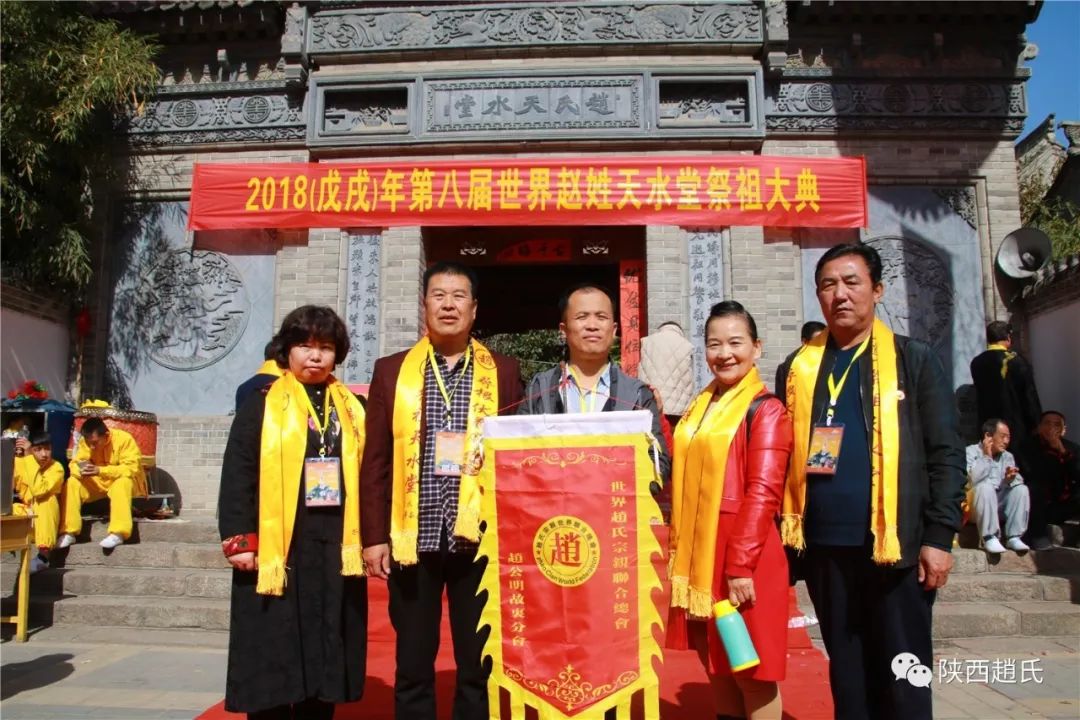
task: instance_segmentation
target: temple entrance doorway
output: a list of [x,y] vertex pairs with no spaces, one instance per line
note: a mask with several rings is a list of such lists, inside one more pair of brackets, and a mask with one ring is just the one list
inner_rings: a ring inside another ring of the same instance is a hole
[[646,327],[646,309],[644,300],[645,234],[643,226],[543,226],[535,227],[424,227],[425,256],[429,265],[442,261],[455,261],[472,267],[478,275],[479,306],[474,333],[481,338],[490,340],[493,348],[518,357],[530,366],[523,371],[536,371],[557,359],[558,301],[567,288],[587,281],[605,288],[615,300],[616,322],[620,325],[617,357],[625,368],[636,373],[641,330]]

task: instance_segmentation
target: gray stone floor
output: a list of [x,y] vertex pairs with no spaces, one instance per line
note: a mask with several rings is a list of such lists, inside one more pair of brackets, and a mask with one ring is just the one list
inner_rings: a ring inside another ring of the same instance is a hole
[[[214,632],[55,627],[37,631],[26,644],[5,640],[0,647],[0,715],[6,720],[75,720],[105,718],[124,720],[194,717],[223,698],[226,635]],[[946,683],[938,667],[934,667],[935,716],[941,720],[976,718],[983,720],[1034,718],[1080,718],[1080,638],[1010,638],[938,641],[935,661],[960,671]],[[1038,669],[1042,682],[1020,682],[1023,662]],[[989,666],[999,659],[997,677],[981,683],[980,668]],[[1013,660],[1016,676],[1008,682],[1007,660]],[[788,717],[807,720],[792,707]]]

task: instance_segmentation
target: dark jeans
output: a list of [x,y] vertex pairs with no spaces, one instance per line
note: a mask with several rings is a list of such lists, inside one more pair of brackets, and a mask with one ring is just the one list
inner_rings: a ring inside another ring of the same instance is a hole
[[873,563],[870,547],[844,547],[808,546],[805,555],[805,569],[807,586],[819,620],[823,639],[829,656],[831,688],[837,720],[930,720],[932,716],[931,688],[913,686],[906,678],[896,679],[891,662],[899,653],[911,653],[935,675],[931,634],[932,607],[936,592],[923,590],[918,583],[917,567],[898,569],[878,566]]
[[395,693],[395,720],[436,720],[435,661],[439,646],[443,587],[447,593],[454,654],[457,667],[456,686],[452,718],[456,720],[474,720],[488,717],[487,681],[491,668],[481,664],[481,653],[488,631],[479,634],[476,629],[487,593],[477,597],[476,593],[486,563],[475,563],[473,552],[454,553],[442,552],[420,552],[418,564],[406,567],[394,565],[388,582],[390,618],[397,635]]
[[283,705],[254,713],[247,713],[248,720],[332,720],[335,712],[335,705],[315,698],[309,698],[302,702],[291,705]]

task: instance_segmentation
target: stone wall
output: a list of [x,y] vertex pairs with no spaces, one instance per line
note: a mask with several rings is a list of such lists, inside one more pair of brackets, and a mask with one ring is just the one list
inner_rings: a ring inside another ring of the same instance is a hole
[[154,490],[160,492],[176,492],[180,499],[180,513],[181,517],[216,515],[222,461],[232,421],[232,416],[158,416],[157,466],[151,484]]

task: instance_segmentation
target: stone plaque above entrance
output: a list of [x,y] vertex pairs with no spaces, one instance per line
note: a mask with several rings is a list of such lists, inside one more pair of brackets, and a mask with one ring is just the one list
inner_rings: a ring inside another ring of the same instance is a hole
[[516,129],[521,130],[612,128],[643,129],[642,112],[642,76],[593,78],[541,78],[529,80],[433,81],[425,84],[425,104],[424,131],[430,133]]
[[392,76],[376,79],[337,76],[315,77],[308,143],[317,146],[452,141],[494,142],[523,139],[646,139],[666,137],[763,138],[764,132],[761,68],[732,68],[723,74],[705,74],[692,70],[641,71],[612,74],[520,74],[457,76]]

